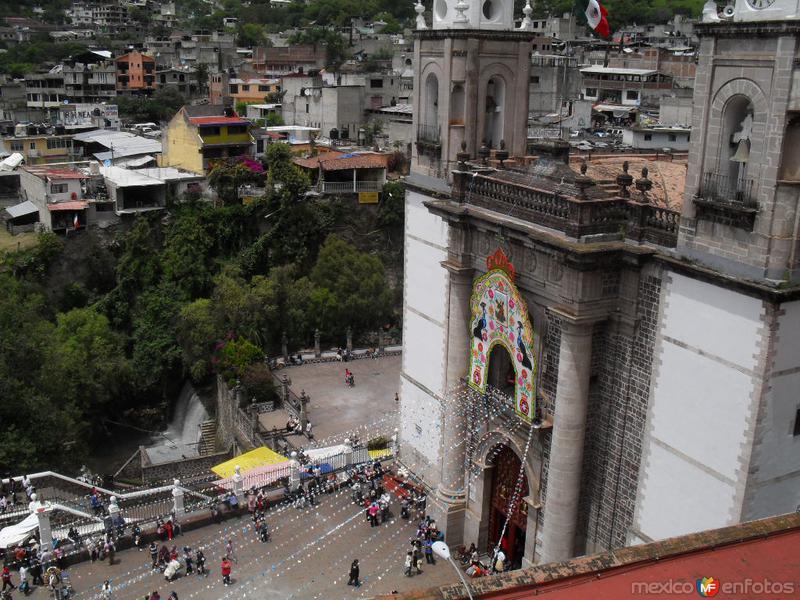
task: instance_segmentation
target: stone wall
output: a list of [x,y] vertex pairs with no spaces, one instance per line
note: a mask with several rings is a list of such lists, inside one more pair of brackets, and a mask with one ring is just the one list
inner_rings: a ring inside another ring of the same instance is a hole
[[229,448],[234,442],[234,414],[236,409],[235,400],[227,385],[221,377],[217,377],[216,411],[217,431],[217,447]]
[[656,271],[643,274],[638,284],[636,324],[627,330],[612,322],[606,322],[596,327],[593,342],[593,364],[584,459],[578,549],[585,548],[587,552],[611,549],[624,546],[629,528],[632,524],[650,391],[650,376],[658,317],[661,280]]
[[[223,452],[205,456],[184,459],[155,465],[142,463],[141,468],[143,483],[148,484],[160,482],[170,482],[174,477],[182,480],[209,474],[212,467],[233,457],[232,449]],[[146,452],[141,455],[146,456]]]

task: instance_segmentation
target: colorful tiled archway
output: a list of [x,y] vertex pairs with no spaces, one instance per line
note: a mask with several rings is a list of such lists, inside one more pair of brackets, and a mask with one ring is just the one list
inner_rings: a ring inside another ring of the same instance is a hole
[[534,351],[534,334],[525,302],[514,283],[515,269],[501,248],[486,259],[488,272],[474,281],[471,299],[469,386],[485,394],[489,369],[489,360],[492,348],[497,344],[502,344],[509,353],[515,373],[515,393],[514,404],[517,415],[530,422],[535,412],[535,383],[536,365]]

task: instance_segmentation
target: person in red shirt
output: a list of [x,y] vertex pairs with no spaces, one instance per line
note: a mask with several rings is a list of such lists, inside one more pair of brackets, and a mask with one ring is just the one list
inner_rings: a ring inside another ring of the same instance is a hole
[[221,570],[223,582],[224,586],[230,585],[231,581],[230,577],[232,570],[232,563],[226,555],[222,561],[221,566]]
[[2,591],[5,592],[7,587],[9,587],[13,590],[17,588],[13,584],[11,578],[11,574],[8,566],[4,566],[2,570],[1,576],[2,580]]

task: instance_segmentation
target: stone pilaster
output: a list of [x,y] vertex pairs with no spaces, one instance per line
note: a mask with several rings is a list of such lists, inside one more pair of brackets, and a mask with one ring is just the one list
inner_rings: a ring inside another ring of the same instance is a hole
[[553,310],[562,320],[562,325],[553,432],[552,437],[544,518],[542,558],[543,563],[567,560],[573,556],[579,502],[591,363],[592,322],[577,321],[572,316]]
[[453,392],[464,388],[464,380],[467,374],[469,351],[469,305],[472,283],[472,269],[447,260],[441,265],[449,271],[449,305],[447,355],[445,379],[445,399],[443,407],[443,425],[441,479],[436,491],[436,497],[431,506],[431,514],[436,518],[439,528],[444,531],[449,545],[462,543],[463,537],[465,499],[465,460],[467,427],[465,410],[459,397]]

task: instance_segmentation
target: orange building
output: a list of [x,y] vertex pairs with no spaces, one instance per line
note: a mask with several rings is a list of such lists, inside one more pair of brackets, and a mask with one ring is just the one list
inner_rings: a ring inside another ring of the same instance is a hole
[[132,51],[116,58],[117,83],[116,88],[118,93],[148,93],[157,88],[155,72],[156,68],[155,58],[136,51]]

